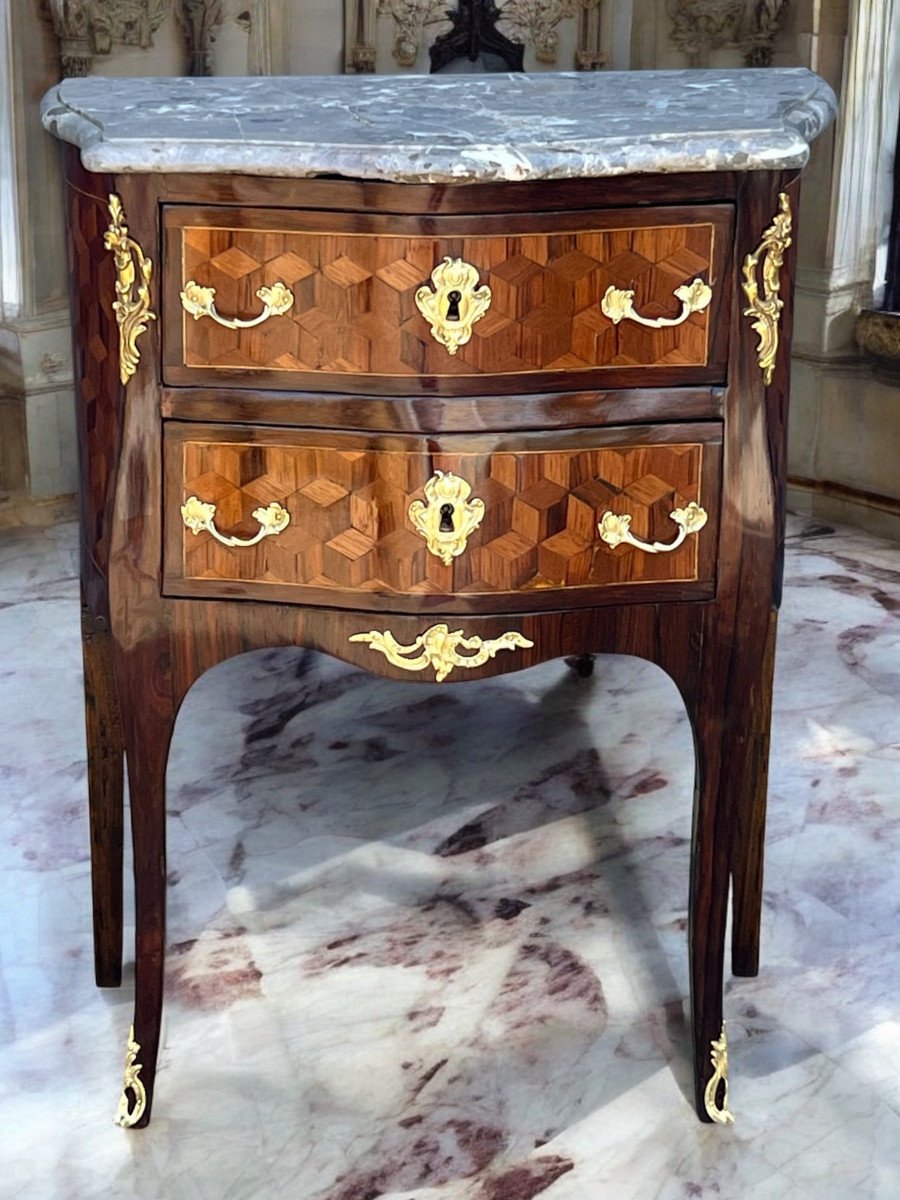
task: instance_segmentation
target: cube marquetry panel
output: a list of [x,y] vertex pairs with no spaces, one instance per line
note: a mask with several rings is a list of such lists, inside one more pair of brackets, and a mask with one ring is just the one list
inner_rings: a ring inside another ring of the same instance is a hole
[[[276,444],[199,438],[188,429],[170,440],[167,451],[167,579],[180,581],[177,590],[231,583],[248,584],[252,595],[265,596],[267,588],[293,588],[300,603],[305,589],[350,593],[355,604],[366,604],[362,593],[415,596],[492,596],[550,589],[590,589],[618,584],[688,582],[702,578],[701,539],[715,539],[715,464],[718,446],[683,438],[671,444],[624,444],[532,450],[424,451],[364,447],[355,435],[305,435],[285,430]],[[466,480],[485,505],[484,521],[469,537],[466,551],[448,566],[429,551],[409,520],[408,509],[435,470],[449,471]],[[694,499],[712,511],[710,525],[671,554],[650,554],[623,546],[612,549],[598,538],[597,523],[605,510],[632,514],[632,532],[643,539],[671,542],[678,531],[668,514]],[[226,548],[205,531],[195,536],[181,523],[179,507],[192,494],[217,506],[216,527],[224,534],[250,538],[258,529],[252,511],[275,500],[291,513],[288,528],[250,548]]]
[[[674,289],[699,277],[716,288],[726,235],[725,216],[689,223],[636,226],[633,213],[620,227],[575,229],[551,228],[544,232],[454,236],[414,236],[391,233],[325,232],[284,227],[254,228],[176,223],[182,210],[169,211],[167,302],[177,307],[179,290],[188,279],[216,289],[216,308],[224,315],[250,319],[262,310],[256,290],[280,280],[295,294],[292,310],[252,329],[229,330],[208,319],[181,314],[180,347],[169,347],[168,361],[174,368],[221,372],[223,380],[236,372],[268,371],[302,375],[376,378],[512,376],[642,368],[704,368],[710,363],[710,322],[719,302],[674,327],[650,329],[627,319],[616,325],[601,312],[600,302],[608,287],[634,290],[635,309],[646,318],[675,317],[682,311]],[[491,308],[475,326],[470,341],[453,356],[433,339],[429,324],[416,307],[415,294],[445,255],[471,262],[492,292]]]

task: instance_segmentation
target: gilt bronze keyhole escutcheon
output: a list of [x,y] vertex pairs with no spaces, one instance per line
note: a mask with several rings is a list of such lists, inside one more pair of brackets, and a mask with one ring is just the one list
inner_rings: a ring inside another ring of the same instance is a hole
[[452,259],[448,256],[431,272],[432,287],[424,285],[417,290],[415,298],[418,309],[430,324],[433,337],[453,355],[470,340],[474,324],[484,316],[490,305],[493,294],[486,284],[479,284],[478,269],[461,259]]
[[409,504],[408,515],[415,529],[426,541],[428,550],[447,566],[466,549],[468,536],[480,525],[485,509],[484,502],[477,498],[469,500],[472,486],[452,473],[437,470],[424,486],[425,500],[416,499]]

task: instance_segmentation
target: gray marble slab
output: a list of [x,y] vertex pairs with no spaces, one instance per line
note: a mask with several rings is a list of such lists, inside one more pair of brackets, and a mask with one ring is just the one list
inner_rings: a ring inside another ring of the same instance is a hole
[[826,83],[805,69],[499,74],[486,76],[192,78],[66,79],[46,94],[42,109],[44,126],[58,137],[79,146],[85,168],[99,172],[187,171],[305,177],[328,174],[365,179],[410,182],[481,182],[611,176],[629,173],[775,169],[803,166],[811,143],[837,111],[834,94]]

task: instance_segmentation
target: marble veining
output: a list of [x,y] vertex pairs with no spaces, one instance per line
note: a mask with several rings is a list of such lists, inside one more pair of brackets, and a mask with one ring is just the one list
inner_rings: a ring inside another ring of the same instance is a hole
[[474,76],[201,78],[119,79],[93,77],[64,80],[45,95],[42,111],[45,128],[79,147],[85,168],[100,172],[161,171],[227,172],[304,177],[330,174],[365,179],[407,182],[485,182],[608,176],[632,173],[800,168],[807,160],[810,142],[832,121],[837,105],[829,85],[807,69],[562,73]]
[[593,679],[581,680],[559,662],[461,687],[388,681],[307,651],[281,648],[229,660],[197,681],[178,719],[169,772],[167,1001],[156,1108],[150,1129],[129,1134],[112,1126],[134,993],[130,927],[123,988],[98,992],[92,980],[75,527],[3,532],[0,552],[0,1198],[12,1200],[102,1200],[127,1196],[178,1200],[722,1200],[895,1200],[900,1193],[900,932],[900,806],[896,785],[900,756],[900,549],[864,534],[792,519],[778,643],[761,976],[727,983],[734,1128],[700,1126],[690,1101],[685,930],[693,763],[689,726],[673,685],[654,666],[625,658],[600,658]]

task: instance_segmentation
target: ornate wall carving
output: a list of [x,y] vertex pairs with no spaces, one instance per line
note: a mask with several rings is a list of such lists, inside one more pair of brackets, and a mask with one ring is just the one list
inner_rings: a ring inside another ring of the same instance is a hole
[[223,19],[223,0],[180,0],[176,7],[176,15],[183,30],[189,57],[189,73],[193,76],[207,76],[211,74],[210,54],[214,31]]
[[376,64],[375,27],[377,16],[377,0],[345,0],[344,41],[344,72],[361,74],[374,73]]
[[692,67],[708,65],[710,51],[728,47],[740,48],[747,66],[761,67],[771,65],[774,46],[789,0],[668,0],[667,11],[671,22],[670,41],[687,56]]
[[[427,59],[423,64],[423,51],[452,27],[447,13],[453,6],[452,0],[345,0],[345,68],[348,72],[367,73],[414,68],[427,70]],[[601,47],[601,20],[602,0],[495,0],[500,16],[498,27],[505,36],[526,47],[526,69],[554,68],[593,70],[603,66],[607,58]],[[386,62],[380,53],[388,28],[391,60]],[[572,57],[564,61],[564,43]]]
[[670,41],[687,56],[692,65],[697,65],[712,50],[733,42],[737,23],[743,15],[744,0],[669,0],[667,8],[671,21]]
[[753,67],[765,67],[771,65],[775,41],[781,25],[781,21],[788,4],[788,0],[757,0],[752,16],[752,25],[744,37],[742,44],[746,65]]
[[84,76],[89,74],[95,56],[109,54],[115,44],[147,48],[153,44],[153,36],[168,12],[170,0],[46,0],[47,10],[59,40],[61,68],[64,76]]
[[[506,26],[505,32],[513,39],[533,48],[537,61],[549,65],[557,65],[560,25],[567,21],[577,21],[579,26],[579,42],[578,53],[590,52],[590,22],[586,19],[589,13],[595,12],[599,14],[600,0],[507,0],[498,5],[502,11],[501,27]],[[573,65],[581,66],[580,61]]]
[[423,32],[427,26],[443,26],[433,31],[438,34],[448,31],[450,23],[446,18],[447,0],[378,0],[375,17],[391,17],[396,27],[393,49],[394,58],[401,67],[413,66],[420,51]]

